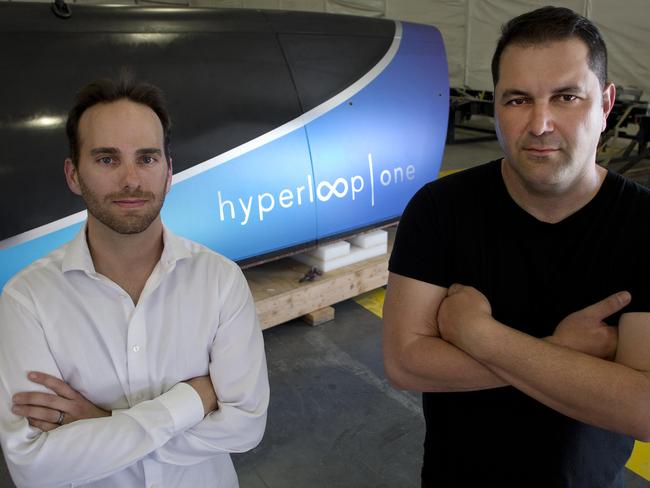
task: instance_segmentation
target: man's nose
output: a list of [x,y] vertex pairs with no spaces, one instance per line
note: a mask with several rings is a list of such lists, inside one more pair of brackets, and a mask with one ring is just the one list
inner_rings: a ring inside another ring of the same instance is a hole
[[547,103],[534,103],[531,109],[529,124],[529,132],[536,136],[540,136],[546,133],[554,131],[554,124],[552,111]]
[[128,161],[122,164],[122,185],[124,188],[137,189],[140,185],[140,176],[137,165],[135,161]]

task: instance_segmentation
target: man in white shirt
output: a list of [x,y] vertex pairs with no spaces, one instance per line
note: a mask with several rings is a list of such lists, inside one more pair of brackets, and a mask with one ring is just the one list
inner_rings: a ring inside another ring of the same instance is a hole
[[0,298],[0,442],[13,480],[20,487],[94,486],[99,487],[236,487],[238,483],[229,453],[249,450],[260,442],[265,428],[269,391],[263,340],[250,291],[238,266],[203,246],[174,235],[163,226],[159,213],[173,177],[168,145],[170,121],[159,89],[127,80],[100,80],[85,87],[79,94],[66,123],[71,152],[63,167],[70,190],[83,197],[88,209],[87,223],[75,239],[24,269],[7,283]]

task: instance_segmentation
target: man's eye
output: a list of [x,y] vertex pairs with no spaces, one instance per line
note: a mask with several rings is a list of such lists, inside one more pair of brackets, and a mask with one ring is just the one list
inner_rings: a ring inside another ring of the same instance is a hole
[[507,103],[507,105],[515,106],[524,104],[526,100],[523,98],[518,98],[510,100]]
[[143,156],[141,160],[142,160],[143,163],[147,165],[155,162],[155,158],[150,156]]
[[574,95],[570,95],[566,94],[567,95],[562,95],[560,96],[561,100],[567,102],[571,102],[577,99],[578,98]]
[[112,163],[113,162],[113,158],[109,156],[107,156],[99,158],[99,162],[107,165]]

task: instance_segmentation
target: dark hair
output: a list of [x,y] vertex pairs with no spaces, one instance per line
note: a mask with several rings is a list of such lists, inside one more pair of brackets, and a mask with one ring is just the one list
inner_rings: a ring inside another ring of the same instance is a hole
[[83,88],[76,95],[74,105],[68,114],[66,129],[69,142],[70,157],[74,165],[78,165],[79,155],[79,140],[78,127],[80,118],[86,110],[99,103],[108,103],[124,99],[149,107],[156,113],[160,120],[163,130],[165,156],[169,165],[170,147],[171,119],[167,109],[163,92],[157,87],[147,83],[135,82],[131,76],[123,75],[116,81],[107,78],[94,81]]
[[502,26],[500,38],[493,56],[491,65],[493,81],[496,87],[499,77],[499,66],[501,57],[504,50],[509,44],[532,45],[568,39],[574,37],[583,41],[588,49],[588,63],[591,70],[597,77],[603,89],[607,82],[607,52],[605,44],[596,26],[588,19],[567,8],[548,6],[524,14],[514,18]]

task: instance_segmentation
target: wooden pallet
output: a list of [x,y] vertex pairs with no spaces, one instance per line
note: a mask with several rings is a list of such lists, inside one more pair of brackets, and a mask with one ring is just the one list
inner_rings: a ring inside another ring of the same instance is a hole
[[262,329],[266,329],[299,317],[307,316],[304,320],[315,325],[334,318],[332,305],[385,285],[388,277],[388,259],[394,238],[394,228],[390,228],[388,236],[388,254],[373,258],[325,273],[313,281],[300,283],[299,280],[309,271],[309,267],[290,258],[285,258],[244,270],[247,279],[253,295]]

